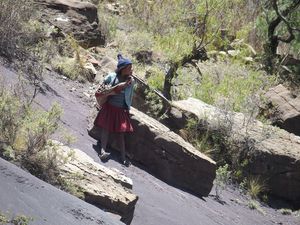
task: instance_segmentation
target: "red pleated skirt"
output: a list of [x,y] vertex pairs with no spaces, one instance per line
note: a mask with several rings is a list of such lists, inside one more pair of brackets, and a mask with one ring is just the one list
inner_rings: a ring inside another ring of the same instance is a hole
[[94,122],[94,125],[105,129],[109,131],[110,132],[133,132],[133,128],[131,123],[130,121],[129,112],[127,109],[121,108],[111,105],[107,102],[102,106]]

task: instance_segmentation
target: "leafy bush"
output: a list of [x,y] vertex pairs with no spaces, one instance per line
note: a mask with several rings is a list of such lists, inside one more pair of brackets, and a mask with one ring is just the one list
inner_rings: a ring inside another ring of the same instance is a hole
[[218,151],[216,149],[218,148],[217,143],[212,143],[212,136],[214,135],[207,130],[205,131],[204,129],[200,128],[200,124],[198,120],[196,119],[189,119],[185,129],[185,139],[191,143],[194,147],[202,153],[208,156],[213,158],[213,155],[214,151]]
[[85,68],[85,64],[87,63],[87,60],[85,56],[86,52],[85,51],[72,36],[68,36],[65,40],[60,43],[58,43],[58,45],[62,45],[62,50],[60,54],[56,54],[55,56],[50,62],[55,70],[59,73],[73,80],[77,79],[83,82],[87,80],[92,81],[94,77],[94,76],[89,70]]
[[192,51],[195,40],[194,36],[192,33],[191,28],[185,27],[180,27],[178,28],[174,28],[170,33],[163,36],[157,36],[156,41],[155,50],[159,52],[163,52],[170,61],[179,61],[183,57],[190,54]]
[[0,224],[7,224],[9,221],[6,215],[4,215],[0,210]]
[[163,89],[164,76],[165,76],[162,72],[162,71],[155,67],[152,67],[151,69],[147,71],[147,82],[150,87],[156,89],[160,91],[164,90]]
[[2,147],[8,146],[12,146],[14,143],[16,139],[18,132],[19,128],[21,125],[26,113],[26,108],[23,104],[22,106],[20,99],[18,99],[18,97],[8,93],[3,87],[0,92],[0,139],[3,146]]
[[117,18],[115,15],[111,15],[105,7],[105,4],[98,4],[98,2],[96,2],[98,5],[98,11],[99,25],[101,32],[101,33],[105,38],[106,36],[107,41],[111,41],[116,36],[117,24]]
[[216,198],[220,199],[220,197],[222,190],[224,190],[229,183],[230,178],[231,174],[231,173],[228,169],[228,164],[223,165],[225,166],[221,166],[217,169],[216,173],[216,177],[214,181],[216,194]]
[[[125,33],[124,31],[117,31],[116,34],[115,41],[117,45],[118,50],[124,54],[133,54],[136,52],[143,50],[149,50],[153,49],[154,45],[154,40],[153,36],[149,33],[145,31],[133,31],[129,33]],[[126,36],[126,38],[123,37]]]
[[54,104],[48,112],[32,109],[28,103],[24,100],[24,96],[16,95],[7,91],[3,88],[0,93],[0,156],[13,160],[24,168],[25,168],[35,175],[49,182],[55,182],[58,164],[65,160],[55,151],[47,149],[46,146],[50,137],[58,127],[58,123],[62,112],[60,108],[57,104]]
[[9,58],[21,58],[28,53],[26,53],[26,46],[36,42],[36,40],[40,38],[40,31],[31,29],[27,26],[28,22],[33,18],[36,12],[36,6],[32,0],[0,0],[0,31],[1,35],[0,44],[0,54],[4,55]]
[[59,73],[73,80],[77,79],[82,73],[82,67],[78,64],[76,59],[75,58],[71,58],[59,56],[60,57],[55,58],[52,62],[54,69]]
[[57,169],[57,164],[61,157],[54,151],[47,151],[46,145],[51,134],[53,134],[58,127],[58,124],[61,113],[60,107],[56,104],[54,104],[51,109],[47,112],[40,111],[36,110],[33,111],[29,109],[26,116],[23,121],[22,125],[18,131],[18,135],[14,144],[12,147],[17,151],[17,160],[20,160],[22,166],[29,170],[33,174],[45,180],[52,180],[53,174]]
[[270,86],[275,83],[275,78],[270,76],[268,77],[261,71],[257,71],[236,65],[221,64],[213,65],[206,64],[203,72],[203,76],[200,84],[194,84],[194,91],[193,96],[200,99],[205,102],[229,110],[239,112],[250,112],[255,108],[257,109],[261,99],[260,94]]
[[205,45],[207,49],[219,49],[223,46],[228,45],[229,41],[226,37],[222,36],[222,31],[230,31],[230,35],[235,36],[237,32],[239,37],[247,39],[253,26],[258,7],[254,7],[247,2],[239,0],[230,1],[218,0],[201,1],[191,0],[187,1],[183,0],[151,1],[141,1],[135,0],[130,2],[124,1],[127,5],[126,18],[131,18],[134,30],[145,31],[154,36],[155,40],[156,49],[167,55],[168,59],[175,61],[190,52],[195,42],[201,42]]
[[33,221],[33,218],[25,216],[26,215],[19,215],[12,219],[11,223],[15,225],[28,225],[30,221]]
[[0,210],[0,224],[6,224],[23,225],[28,225],[29,223],[29,222],[33,221],[33,218],[32,217],[28,217],[24,215],[17,215],[15,216],[11,219],[7,218],[11,216],[3,214]]
[[253,200],[250,200],[248,204],[248,207],[253,210],[256,210],[262,214],[265,215],[266,213],[260,206],[258,202]]
[[294,212],[290,209],[284,208],[280,209],[279,212],[283,215],[290,215]]

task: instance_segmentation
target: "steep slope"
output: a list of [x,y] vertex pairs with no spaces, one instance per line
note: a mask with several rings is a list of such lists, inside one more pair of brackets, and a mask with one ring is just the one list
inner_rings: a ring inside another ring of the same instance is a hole
[[[105,163],[105,166],[117,168],[133,180],[133,192],[139,196],[134,215],[131,225],[193,225],[206,224],[210,225],[219,224],[272,224],[276,223],[285,224],[299,224],[300,218],[292,215],[288,216],[284,216],[273,209],[262,206],[261,209],[265,212],[264,214],[256,210],[250,210],[247,205],[249,200],[233,189],[225,190],[221,195],[223,202],[219,202],[215,200],[213,194],[205,198],[199,198],[165,183],[148,173],[146,168],[144,168],[140,165],[132,165],[128,168],[122,166],[113,159]],[[89,89],[88,84],[84,85],[63,79],[52,72],[45,74],[44,84],[43,85],[45,92],[37,96],[36,103],[46,110],[55,101],[61,104],[64,110],[64,113],[61,120],[64,127],[78,139],[74,146],[84,151],[96,161],[101,163],[94,149],[96,142],[89,137],[86,130],[88,124],[87,117],[89,113],[91,102],[85,93]],[[0,75],[16,79],[17,76],[6,69],[0,66]]]
[[86,224],[93,225],[93,224],[118,225],[122,224],[121,222],[95,207],[46,183],[40,180],[12,164],[0,158],[0,212],[9,219],[11,216],[15,217],[23,215],[27,218],[32,218],[29,224],[34,225],[65,225],[69,224],[78,225]]

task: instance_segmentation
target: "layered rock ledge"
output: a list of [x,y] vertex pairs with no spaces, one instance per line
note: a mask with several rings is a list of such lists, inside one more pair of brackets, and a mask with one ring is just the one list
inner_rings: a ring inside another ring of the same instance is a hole
[[207,129],[215,130],[222,129],[226,126],[230,130],[228,138],[238,146],[241,146],[240,152],[249,162],[248,169],[250,174],[262,176],[267,183],[270,193],[291,201],[300,206],[300,137],[279,128],[261,123],[262,122],[246,117],[243,113],[225,112],[213,106],[207,104],[197,99],[189,98],[190,99],[174,102],[175,107],[182,110],[186,118],[191,117],[191,115],[198,117],[202,124],[205,124]]
[[[198,196],[208,196],[212,188],[216,170],[216,165],[214,161],[197,150],[190,144],[181,137],[162,124],[158,121],[152,118],[132,107],[130,111],[132,123],[134,128],[134,133],[127,136],[127,150],[134,161],[139,163],[145,167],[150,172],[164,181],[170,184],[190,192]],[[113,147],[118,148],[117,143],[112,143]]]
[[67,161],[67,163],[60,166],[61,176],[66,178],[74,176],[77,177],[76,182],[76,186],[80,188],[84,195],[84,200],[107,211],[117,214],[121,216],[121,220],[127,224],[129,224],[133,217],[134,210],[138,197],[132,191],[132,180],[117,170],[108,168],[97,163],[85,153],[78,149],[71,149],[56,142],[54,142],[57,147],[58,145],[58,151],[63,153],[65,156],[72,155],[71,159]]

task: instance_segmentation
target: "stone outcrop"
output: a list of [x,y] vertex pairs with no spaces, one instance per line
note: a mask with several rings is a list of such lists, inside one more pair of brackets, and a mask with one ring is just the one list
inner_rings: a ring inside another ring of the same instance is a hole
[[270,89],[265,95],[267,99],[269,108],[267,110],[269,111],[268,115],[273,124],[279,127],[297,135],[300,136],[300,96],[295,96],[286,88],[282,85],[279,85]]
[[199,196],[206,196],[210,193],[215,175],[216,166],[214,161],[198,151],[190,144],[185,141],[178,135],[171,131],[165,126],[156,120],[133,108],[131,110],[132,115],[131,119],[136,133],[128,138],[128,149],[130,149],[134,160],[139,162],[146,166],[151,172],[169,183],[189,191]]
[[65,156],[72,155],[71,159],[67,163],[60,166],[62,177],[70,177],[75,176],[76,184],[84,194],[84,200],[96,206],[121,216],[121,220],[129,225],[133,217],[134,210],[138,197],[132,193],[132,180],[124,175],[119,171],[115,169],[110,169],[97,163],[85,153],[78,149],[71,149],[56,142],[54,142],[57,147],[58,145],[59,152],[62,152]]
[[[85,202],[80,199],[61,190],[37,178],[13,164],[0,158],[0,216],[0,225],[10,224],[51,225],[106,225],[125,225],[119,219],[100,209],[99,208]],[[12,217],[16,220],[9,222],[5,222],[6,220]],[[20,219],[24,217],[24,221]]]
[[281,129],[270,125],[266,125],[258,121],[249,119],[243,113],[224,112],[197,99],[190,98],[186,100],[174,102],[174,106],[190,116],[192,115],[198,117],[199,121],[208,129],[217,131],[221,129],[227,129],[227,137],[239,147],[240,154],[239,155],[248,160],[248,172],[253,175],[258,175],[264,178],[267,183],[270,193],[291,201],[300,206],[300,137]]
[[105,38],[101,32],[99,28],[98,22],[97,7],[93,4],[89,2],[85,2],[74,0],[38,0],[41,6],[43,6],[42,16],[42,20],[47,23],[53,25],[65,34],[70,34],[78,41],[81,46],[86,47],[90,47],[105,44]]
[[[156,176],[170,184],[183,189],[199,196],[206,196],[210,193],[215,175],[216,166],[214,161],[198,151],[190,144],[185,141],[178,135],[171,131],[165,126],[156,120],[133,108],[130,109],[132,123],[134,128],[134,133],[127,136],[126,139],[126,144],[127,152],[134,161],[139,163],[145,167],[150,172]],[[116,149],[118,148],[117,144],[112,141],[111,145]],[[92,136],[97,139],[100,133],[98,132]],[[111,140],[116,140],[112,136]]]

